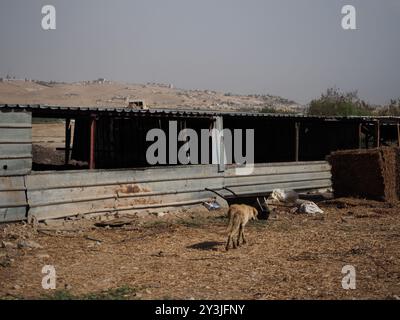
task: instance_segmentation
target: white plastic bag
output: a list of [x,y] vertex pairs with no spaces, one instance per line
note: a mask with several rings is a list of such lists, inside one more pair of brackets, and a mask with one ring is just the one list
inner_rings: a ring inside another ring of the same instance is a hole
[[272,191],[271,198],[272,198],[280,202],[289,203],[294,203],[298,200],[299,196],[298,193],[292,190],[288,190],[286,191],[282,189],[275,189]]
[[308,201],[300,204],[298,212],[301,213],[306,213],[310,214],[323,213],[323,212],[314,202]]

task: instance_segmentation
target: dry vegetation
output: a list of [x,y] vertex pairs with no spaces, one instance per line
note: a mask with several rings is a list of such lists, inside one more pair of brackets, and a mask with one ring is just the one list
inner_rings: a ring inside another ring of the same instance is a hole
[[[339,199],[320,204],[326,213],[317,216],[285,214],[272,215],[268,221],[250,222],[247,227],[248,244],[235,250],[224,251],[227,223],[224,210],[209,212],[202,208],[158,217],[132,219],[132,223],[109,228],[95,226],[96,220],[80,219],[38,226],[38,231],[28,225],[20,224],[0,225],[0,240],[14,243],[23,238],[32,240],[40,244],[42,248],[32,249],[0,248],[0,297],[4,299],[32,298],[83,299],[314,299],[400,299],[400,233],[399,206],[381,202]],[[55,265],[57,272],[57,291],[50,291],[41,289],[41,269],[46,264]],[[357,290],[343,290],[341,286],[341,268],[348,264],[355,265],[357,273]]]

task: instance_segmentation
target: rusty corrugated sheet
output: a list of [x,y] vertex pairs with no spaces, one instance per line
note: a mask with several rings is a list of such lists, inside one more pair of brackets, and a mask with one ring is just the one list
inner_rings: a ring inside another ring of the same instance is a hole
[[163,208],[180,205],[190,204],[194,202],[200,203],[214,196],[204,189],[208,186],[219,188],[223,182],[223,176],[217,173],[216,166],[211,165],[199,166],[164,167],[128,170],[90,170],[80,171],[35,173],[27,176],[27,192],[30,209],[29,214],[40,220],[50,218],[66,217],[71,215],[106,212],[134,212],[148,209]]

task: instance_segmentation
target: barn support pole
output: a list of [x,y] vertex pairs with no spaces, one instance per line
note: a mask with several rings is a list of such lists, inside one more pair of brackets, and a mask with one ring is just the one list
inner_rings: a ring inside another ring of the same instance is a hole
[[358,132],[359,150],[360,149],[362,149],[362,123],[359,123]]
[[298,162],[299,160],[299,140],[300,128],[300,124],[299,122],[295,122],[295,161]]
[[96,120],[95,116],[92,115],[90,119],[90,152],[89,165],[89,169],[95,169],[95,136],[96,124]]
[[218,117],[214,117],[213,125],[213,129],[217,129],[212,131],[213,136],[212,141],[216,143],[212,143],[212,159],[216,159],[218,164],[218,172],[224,172],[225,170],[225,153],[223,131],[223,117],[221,116],[216,116]]
[[380,120],[376,121],[376,132],[375,136],[376,140],[376,147],[379,148],[380,146],[380,121],[378,121]]
[[365,149],[368,149],[369,147],[370,131],[369,124],[367,123],[368,124],[364,127],[365,129]]
[[67,118],[65,122],[65,162],[64,160],[65,165],[68,165],[70,154],[71,133],[71,122],[70,118]]
[[398,121],[397,124],[397,132],[398,144],[399,149],[400,147],[400,124]]

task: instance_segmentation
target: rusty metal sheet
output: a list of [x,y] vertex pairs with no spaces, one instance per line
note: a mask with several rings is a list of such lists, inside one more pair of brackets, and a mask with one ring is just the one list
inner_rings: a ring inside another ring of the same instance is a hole
[[62,217],[71,215],[132,210],[147,207],[168,207],[178,203],[182,204],[202,201],[198,200],[215,196],[204,189],[209,186],[220,188],[223,183],[223,174],[218,174],[216,165],[202,165],[200,166],[165,167],[131,170],[94,170],[66,172],[52,172],[34,173],[27,176],[28,200],[30,208],[29,214],[35,216],[40,220],[54,217]]

